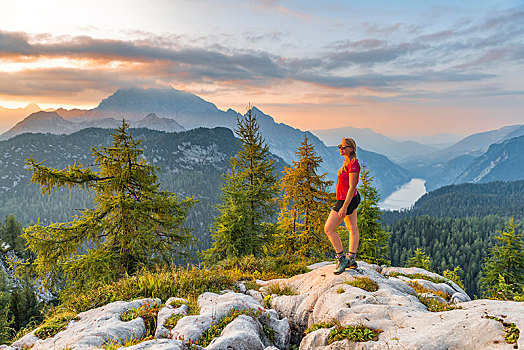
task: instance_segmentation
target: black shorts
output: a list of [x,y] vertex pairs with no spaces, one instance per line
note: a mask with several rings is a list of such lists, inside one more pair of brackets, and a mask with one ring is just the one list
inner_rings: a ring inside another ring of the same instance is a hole
[[[361,200],[360,195],[357,190],[357,193],[352,199],[347,209],[346,215],[350,215],[358,206]],[[336,201],[332,208],[335,212],[338,212],[342,207],[344,203],[344,200],[336,200]]]

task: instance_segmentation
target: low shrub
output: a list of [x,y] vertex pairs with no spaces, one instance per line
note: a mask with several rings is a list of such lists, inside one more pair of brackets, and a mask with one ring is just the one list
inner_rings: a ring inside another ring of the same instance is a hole
[[374,292],[378,290],[379,288],[378,284],[367,276],[362,276],[364,277],[353,277],[352,279],[345,282],[347,284],[367,291],[370,292]]
[[140,317],[144,320],[146,332],[146,336],[154,335],[157,325],[157,317],[159,310],[163,306],[149,302],[145,302],[142,306],[128,310],[121,315],[120,319],[125,322],[132,320],[138,317]]
[[445,292],[439,291],[430,290],[422,286],[422,285],[415,281],[408,281],[408,285],[412,287],[418,294],[428,293],[432,293],[448,301],[451,299],[451,296]]
[[501,323],[504,327],[506,333],[505,338],[506,343],[511,344],[517,344],[520,335],[520,331],[516,325],[515,323],[508,323],[503,320],[503,319],[493,316],[487,315],[486,318],[495,320]]

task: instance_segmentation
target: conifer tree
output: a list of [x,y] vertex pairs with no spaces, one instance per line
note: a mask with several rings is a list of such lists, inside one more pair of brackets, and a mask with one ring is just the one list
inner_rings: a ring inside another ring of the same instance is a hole
[[10,327],[12,322],[12,318],[9,312],[9,301],[10,297],[9,290],[9,283],[7,275],[0,264],[0,344],[3,344],[9,340],[11,336]]
[[313,145],[305,135],[304,140],[295,153],[299,160],[293,162],[292,167],[286,167],[281,182],[281,190],[283,194],[278,222],[278,237],[276,241],[276,249],[280,252],[307,256],[324,251],[329,251],[330,243],[323,231],[324,222],[329,213],[329,204],[333,199],[328,190],[333,181],[325,181],[326,174],[318,175],[317,171],[322,161],[321,157],[317,156]]
[[0,227],[0,240],[7,244],[8,246],[7,250],[12,250],[17,253],[22,253],[25,248],[25,240],[21,237],[23,230],[21,223],[17,221],[13,214],[10,214],[6,219],[4,224]]
[[409,258],[406,264],[407,267],[418,267],[426,270],[429,271],[431,270],[431,261],[429,257],[424,251],[419,248],[417,248],[414,253],[413,257]]
[[388,241],[391,234],[383,229],[381,223],[381,211],[378,205],[380,198],[378,191],[373,184],[373,177],[363,162],[361,167],[360,176],[360,186],[357,188],[361,196],[361,202],[357,209],[357,223],[360,235],[359,248],[359,257],[363,260],[377,264],[390,264],[389,257],[389,245]]
[[278,191],[276,175],[274,169],[274,163],[270,158],[269,148],[266,144],[259,130],[259,125],[251,107],[248,107],[247,114],[242,118],[237,119],[237,126],[235,132],[239,138],[239,150],[230,160],[230,168],[224,176],[221,197],[221,202],[217,207],[219,215],[214,222],[212,230],[212,236],[214,240],[212,247],[201,254],[207,262],[214,262],[231,257],[241,257],[247,255],[260,256],[262,247],[274,230],[269,221],[274,218],[275,206],[275,199]]
[[523,234],[515,232],[518,227],[511,218],[506,226],[505,224],[502,230],[497,231],[498,235],[495,236],[496,244],[489,249],[489,255],[486,259],[482,271],[482,276],[480,280],[480,284],[486,296],[495,299],[513,299],[515,295],[523,294],[524,274],[524,249]]
[[30,171],[34,171],[31,182],[40,184],[42,194],[50,194],[52,190],[77,187],[94,192],[94,208],[84,210],[69,223],[54,223],[48,226],[37,224],[26,229],[23,236],[27,240],[29,249],[37,256],[33,265],[44,286],[50,290],[57,289],[57,282],[64,279],[70,288],[81,288],[89,283],[112,281],[126,275],[135,273],[140,266],[149,266],[159,263],[170,263],[175,258],[174,254],[191,241],[190,231],[182,226],[192,199],[180,201],[175,194],[160,190],[156,175],[158,168],[149,165],[143,157],[140,142],[134,139],[129,130],[129,125],[123,121],[122,126],[112,133],[113,141],[111,146],[91,149],[97,171],[77,163],[59,171],[46,166],[31,157],[27,161]]

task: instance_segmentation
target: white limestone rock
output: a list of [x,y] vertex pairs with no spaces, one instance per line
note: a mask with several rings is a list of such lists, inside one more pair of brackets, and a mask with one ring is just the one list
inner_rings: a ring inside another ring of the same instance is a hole
[[[285,283],[294,288],[300,295],[274,297],[271,304],[280,315],[289,319],[290,325],[302,330],[316,323],[336,320],[343,325],[363,324],[371,328],[382,330],[377,341],[355,343],[345,340],[328,344],[329,329],[322,329],[311,333],[302,339],[300,349],[485,349],[512,349],[514,345],[504,342],[504,328],[500,322],[487,318],[486,315],[495,316],[509,323],[515,323],[520,330],[524,330],[524,307],[522,303],[487,300],[479,300],[457,303],[458,309],[440,312],[430,312],[418,299],[414,290],[403,282],[401,278],[388,277],[377,272],[376,267],[359,261],[359,268],[355,270],[348,270],[337,276],[332,274],[332,265],[317,268],[307,274],[295,276],[286,280],[278,279],[267,283]],[[367,276],[376,282],[380,288],[372,293],[346,284],[346,280]],[[443,279],[442,277],[420,269],[412,269],[411,274],[420,273]],[[519,348],[524,346],[524,335],[519,338],[518,344]],[[457,295],[462,297],[465,293],[456,290]],[[380,268],[387,271],[392,268]],[[439,283],[432,283],[438,287]]]
[[[157,318],[157,327],[155,333],[155,338],[169,338],[171,335],[171,331],[164,326],[166,320],[175,314],[187,315],[189,310],[187,305],[188,301],[185,299],[172,297],[167,300],[165,305],[159,312]],[[178,307],[173,307],[171,303],[178,302],[185,303]]]
[[258,291],[254,290],[249,289],[251,290],[247,290],[246,294],[254,298],[254,299],[260,303],[262,303],[264,298],[262,294]]
[[39,339],[34,333],[35,333],[36,329],[31,332],[25,335],[21,338],[15,342],[12,343],[12,347],[18,348],[21,349],[27,349],[32,347]]
[[119,301],[94,309],[78,314],[78,321],[71,321],[65,330],[48,339],[36,341],[32,349],[37,350],[60,349],[69,348],[73,350],[93,349],[97,349],[110,342],[117,343],[124,343],[132,339],[139,339],[144,337],[146,331],[143,319],[140,317],[127,322],[120,321],[121,314],[130,309],[139,307],[147,303],[160,305],[160,299],[142,299],[129,302]]
[[209,350],[245,349],[254,350],[264,350],[267,344],[269,345],[265,337],[262,327],[258,321],[247,315],[240,315],[226,326],[219,337],[212,341],[210,345],[204,349]]
[[178,340],[166,339],[152,339],[154,340],[149,340],[138,344],[133,346],[125,347],[119,349],[134,350],[188,350],[187,345],[183,342]]
[[182,339],[196,341],[200,339],[204,331],[208,329],[211,325],[218,323],[221,319],[229,313],[232,308],[237,307],[244,309],[263,309],[260,303],[248,295],[232,292],[228,292],[221,295],[215,293],[207,292],[199,296],[198,301],[200,309],[200,315],[192,316],[187,316],[179,320],[176,325],[171,331],[171,339]]

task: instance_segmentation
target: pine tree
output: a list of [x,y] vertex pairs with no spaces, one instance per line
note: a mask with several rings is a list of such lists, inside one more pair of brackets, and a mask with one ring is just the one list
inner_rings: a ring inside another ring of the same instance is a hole
[[325,181],[326,174],[318,175],[317,171],[322,161],[321,157],[317,156],[313,145],[305,135],[304,140],[296,152],[299,161],[294,161],[291,168],[286,167],[281,182],[281,190],[283,194],[278,222],[278,237],[276,241],[276,250],[283,253],[307,256],[313,255],[323,251],[329,251],[330,243],[323,231],[324,222],[329,213],[329,204],[333,199],[328,190],[333,181]]
[[523,234],[515,232],[518,227],[511,218],[506,226],[505,224],[502,230],[497,231],[498,235],[495,236],[497,243],[489,249],[489,255],[485,260],[482,271],[482,277],[480,280],[480,284],[486,296],[495,299],[513,299],[515,295],[523,294],[524,268],[524,249]]
[[242,118],[237,119],[237,127],[235,131],[239,138],[240,147],[236,155],[230,159],[230,168],[224,177],[221,196],[221,202],[217,207],[219,215],[215,220],[212,228],[213,246],[201,254],[207,262],[214,262],[231,257],[241,257],[247,255],[260,256],[262,247],[274,230],[269,222],[274,217],[275,207],[275,199],[278,191],[274,167],[274,163],[270,158],[269,148],[265,143],[259,131],[259,126],[250,106],[246,115]]
[[56,170],[45,166],[31,157],[26,163],[33,172],[32,182],[40,184],[42,194],[49,194],[55,189],[79,187],[94,192],[94,208],[84,210],[69,223],[54,223],[48,226],[37,224],[26,229],[23,236],[27,240],[29,249],[37,256],[33,265],[45,288],[58,290],[58,282],[64,278],[70,288],[81,288],[89,283],[112,281],[126,275],[135,273],[140,266],[151,266],[158,263],[172,263],[176,253],[191,241],[190,231],[182,226],[193,199],[179,200],[175,194],[160,190],[156,175],[158,168],[149,165],[143,157],[139,141],[134,140],[129,130],[129,125],[124,122],[113,134],[112,146],[91,149],[98,171],[76,163],[62,170]]
[[413,257],[409,258],[406,264],[407,267],[418,267],[426,270],[429,271],[431,270],[431,261],[428,255],[422,250],[418,248],[417,248]]
[[363,260],[377,264],[390,264],[389,257],[389,245],[388,241],[391,234],[383,229],[381,223],[381,211],[378,205],[380,198],[378,191],[373,184],[373,178],[363,162],[361,167],[360,176],[360,186],[357,188],[361,196],[361,202],[357,209],[357,223],[360,235],[359,248],[359,257]]

